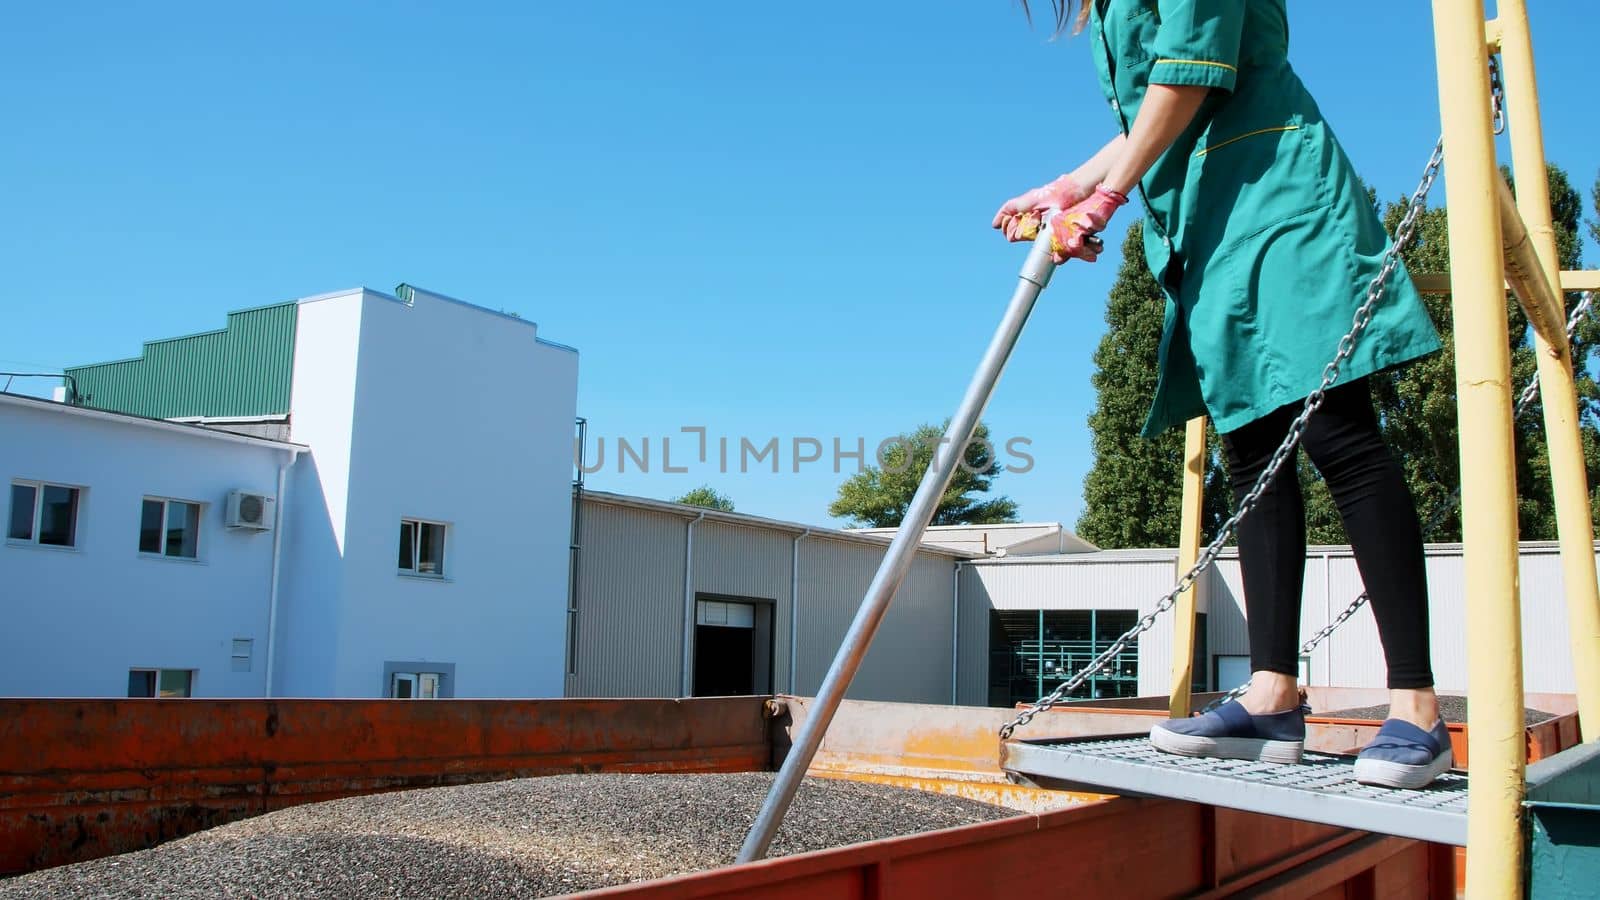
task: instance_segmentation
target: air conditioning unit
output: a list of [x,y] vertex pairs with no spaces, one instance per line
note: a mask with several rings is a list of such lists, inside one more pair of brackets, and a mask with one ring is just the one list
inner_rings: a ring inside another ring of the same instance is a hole
[[230,492],[227,498],[225,524],[230,528],[263,531],[273,528],[275,499],[270,496],[249,492],[236,490]]

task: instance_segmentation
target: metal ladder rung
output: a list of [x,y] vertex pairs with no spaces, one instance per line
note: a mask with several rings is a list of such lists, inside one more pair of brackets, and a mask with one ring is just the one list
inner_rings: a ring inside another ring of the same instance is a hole
[[1353,779],[1353,757],[1307,752],[1301,765],[1195,758],[1163,753],[1152,748],[1145,734],[1081,739],[1012,741],[1005,746],[1005,769],[1037,781],[1042,785],[1115,794],[1162,797],[1458,846],[1466,845],[1467,776],[1457,772],[1449,772],[1421,790],[1399,790],[1361,785]]

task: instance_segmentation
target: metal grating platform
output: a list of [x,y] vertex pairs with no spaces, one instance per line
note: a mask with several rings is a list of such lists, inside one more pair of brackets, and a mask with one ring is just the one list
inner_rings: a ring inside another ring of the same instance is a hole
[[1467,776],[1453,770],[1421,790],[1397,790],[1360,785],[1353,778],[1353,758],[1308,752],[1300,766],[1167,755],[1152,748],[1146,735],[1076,739],[1008,742],[1005,749],[1005,768],[1048,786],[1115,794],[1169,798],[1459,846],[1466,845]]

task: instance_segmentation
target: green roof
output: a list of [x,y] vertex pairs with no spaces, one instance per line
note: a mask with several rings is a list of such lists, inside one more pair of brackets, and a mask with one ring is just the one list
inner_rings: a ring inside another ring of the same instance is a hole
[[289,412],[297,305],[290,302],[229,313],[224,329],[145,343],[138,358],[66,368],[75,381],[81,406],[156,418],[217,417],[249,417],[279,415]]

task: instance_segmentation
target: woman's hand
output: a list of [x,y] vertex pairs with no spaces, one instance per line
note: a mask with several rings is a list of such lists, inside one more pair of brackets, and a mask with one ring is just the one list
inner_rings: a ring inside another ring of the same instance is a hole
[[1047,184],[1007,201],[994,216],[993,227],[1003,232],[1009,241],[1032,241],[1036,236],[1045,216],[1050,212],[1069,209],[1088,198],[1093,192],[1093,186],[1103,181],[1110,169],[1121,157],[1126,137],[1119,132],[1077,169]]
[[1104,229],[1117,209],[1129,202],[1127,196],[1101,184],[1085,199],[1051,217],[1048,224],[1051,234],[1052,260],[1059,265],[1072,258],[1095,262],[1103,246],[1096,236]]
[[1076,205],[1090,196],[1094,189],[1081,186],[1070,174],[1066,174],[1045,185],[1033,189],[1005,202],[993,218],[992,226],[1002,232],[1009,242],[1030,241],[1035,238],[1045,214],[1052,210],[1064,210]]

